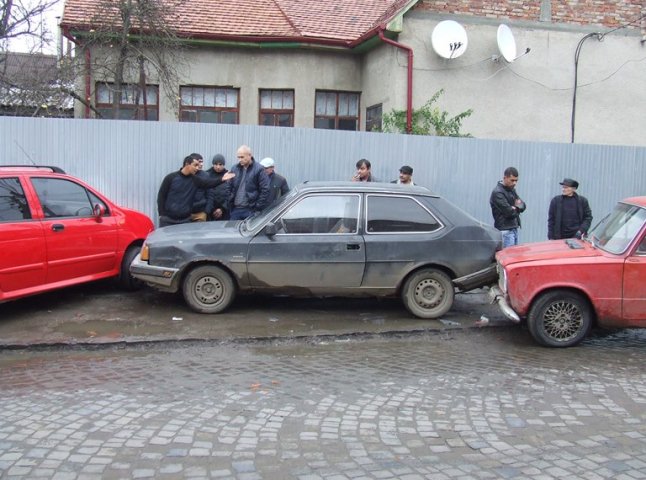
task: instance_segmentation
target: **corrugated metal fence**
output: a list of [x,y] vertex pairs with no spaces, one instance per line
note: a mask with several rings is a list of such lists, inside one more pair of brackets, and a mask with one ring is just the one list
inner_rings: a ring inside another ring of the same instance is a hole
[[396,179],[399,167],[405,164],[414,167],[414,181],[447,198],[483,222],[492,223],[488,201],[490,193],[506,167],[515,165],[520,173],[518,192],[529,206],[523,216],[522,242],[546,239],[547,210],[551,197],[560,193],[559,182],[566,176],[580,181],[579,193],[589,199],[596,223],[619,199],[636,195],[646,195],[646,148],[433,137],[291,128],[178,123],[69,119],[53,119],[0,117],[0,164],[35,164],[55,165],[91,184],[119,204],[140,210],[157,220],[156,197],[160,182],[166,174],[181,167],[182,159],[191,152],[199,152],[206,158],[205,165],[210,166],[210,158],[217,153],[224,153],[228,164],[234,163],[237,146],[245,143],[251,147],[257,160],[270,155],[276,162],[276,171],[285,176],[291,185],[307,180],[349,180],[359,158],[371,160],[373,173],[381,182]]

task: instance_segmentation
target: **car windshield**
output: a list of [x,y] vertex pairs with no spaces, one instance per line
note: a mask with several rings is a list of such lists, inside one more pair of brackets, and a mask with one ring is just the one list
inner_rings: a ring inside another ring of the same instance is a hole
[[619,254],[625,251],[646,221],[646,209],[631,205],[619,203],[612,212],[599,222],[589,233],[588,237],[592,244],[610,253]]
[[242,226],[243,229],[247,231],[254,230],[260,225],[264,223],[275,214],[277,208],[286,201],[296,195],[298,189],[292,189],[284,196],[282,196],[277,199],[268,207],[261,212],[259,212],[245,220]]

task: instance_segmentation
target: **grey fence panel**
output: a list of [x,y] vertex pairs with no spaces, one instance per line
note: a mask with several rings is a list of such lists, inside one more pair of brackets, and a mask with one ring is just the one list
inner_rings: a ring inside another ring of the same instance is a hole
[[95,187],[119,204],[143,211],[156,220],[156,196],[161,181],[166,174],[181,167],[182,159],[191,152],[201,152],[208,168],[213,154],[224,153],[229,166],[235,162],[235,152],[239,145],[246,144],[251,147],[257,160],[267,156],[275,158],[277,171],[286,177],[291,185],[308,180],[349,180],[353,173],[357,159],[366,158],[371,161],[373,173],[381,182],[397,179],[399,167],[405,164],[414,167],[414,181],[447,198],[481,221],[491,223],[489,195],[505,168],[512,165],[519,169],[520,178],[517,190],[528,206],[523,218],[521,242],[546,239],[547,211],[550,199],[561,192],[559,182],[566,176],[580,181],[579,192],[589,199],[596,222],[620,199],[636,195],[646,195],[646,148],[640,147],[567,144],[413,136],[364,132],[347,132],[309,129],[157,122],[0,117],[0,164],[38,164],[57,165]]

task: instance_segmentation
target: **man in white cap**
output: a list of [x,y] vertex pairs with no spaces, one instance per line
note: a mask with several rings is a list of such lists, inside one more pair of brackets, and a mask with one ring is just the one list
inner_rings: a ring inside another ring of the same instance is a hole
[[273,203],[277,199],[289,192],[288,184],[285,178],[275,172],[275,163],[273,159],[269,157],[266,157],[259,162],[264,168],[270,180],[270,185],[269,204]]

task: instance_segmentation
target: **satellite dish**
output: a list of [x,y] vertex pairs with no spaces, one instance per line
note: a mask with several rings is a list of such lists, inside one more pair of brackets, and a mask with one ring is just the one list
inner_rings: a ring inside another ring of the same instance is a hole
[[441,57],[448,59],[457,58],[465,52],[468,44],[468,40],[466,31],[462,25],[455,21],[451,20],[445,20],[437,24],[432,33],[431,41],[434,51]]
[[499,51],[502,56],[506,61],[510,63],[514,61],[517,57],[516,43],[512,32],[510,28],[505,24],[501,24],[498,28],[497,33],[497,42]]

